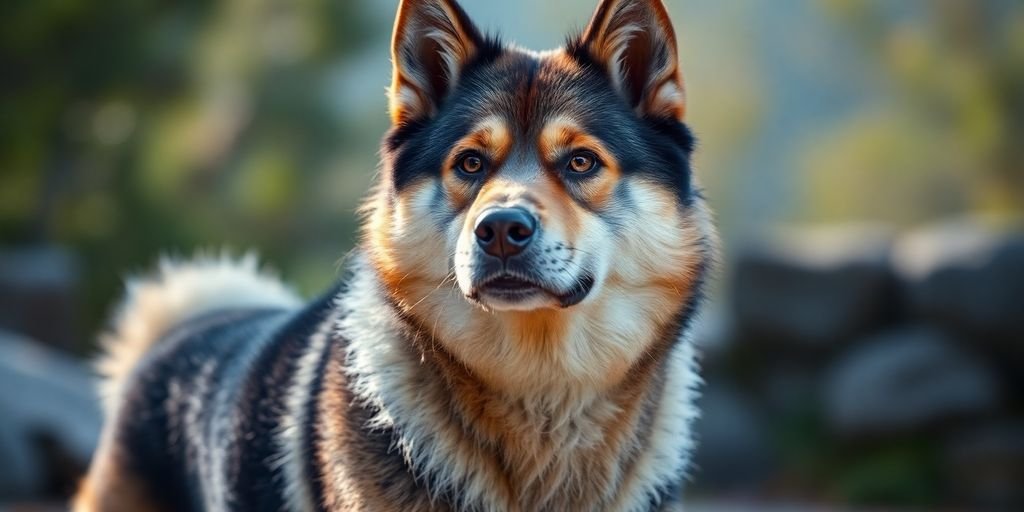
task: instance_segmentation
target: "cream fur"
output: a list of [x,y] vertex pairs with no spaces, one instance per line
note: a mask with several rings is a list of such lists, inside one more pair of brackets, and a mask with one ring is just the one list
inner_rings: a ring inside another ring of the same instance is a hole
[[[505,510],[515,504],[505,503],[493,492],[493,482],[501,480],[498,474],[480,461],[474,440],[453,436],[450,430],[436,428],[450,420],[443,404],[431,398],[431,392],[423,380],[419,362],[409,358],[405,346],[409,341],[397,330],[396,321],[388,315],[348,315],[338,323],[339,334],[350,341],[345,370],[360,401],[379,411],[369,426],[394,428],[399,436],[394,444],[418,475],[431,475],[436,485],[435,492],[458,488],[459,507],[470,509]],[[685,333],[669,355],[665,392],[652,420],[652,435],[630,479],[620,482],[622,489],[611,510],[627,511],[642,510],[656,493],[669,485],[685,471],[693,445],[691,427],[698,414],[695,402],[701,380],[697,373],[694,346]],[[620,411],[602,400],[600,392],[565,385],[561,393],[553,392],[525,397],[521,400],[522,414],[536,417],[535,425],[549,425],[545,435],[559,437],[559,451],[545,456],[537,454],[538,467],[559,460],[567,463],[575,450],[601,442],[602,434],[598,426],[602,420]],[[344,303],[355,311],[379,311],[385,308],[371,271],[362,264]],[[579,467],[566,467],[566,482],[573,482]]]
[[218,256],[200,255],[191,260],[161,259],[155,273],[146,277],[129,279],[126,284],[127,294],[112,323],[111,329],[100,337],[104,353],[95,365],[104,379],[101,385],[101,393],[108,414],[112,411],[120,395],[125,378],[148,350],[170,329],[188,319],[203,313],[230,307],[271,307],[294,308],[301,304],[299,297],[276,278],[260,270],[257,257],[251,253],[236,259],[223,254]]

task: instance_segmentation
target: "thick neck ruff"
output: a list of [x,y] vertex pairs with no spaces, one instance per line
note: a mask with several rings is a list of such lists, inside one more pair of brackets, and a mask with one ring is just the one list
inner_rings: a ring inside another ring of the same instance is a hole
[[401,453],[417,479],[425,483],[431,495],[466,510],[649,510],[679,488],[693,446],[691,425],[698,413],[695,404],[698,383],[694,349],[687,332],[674,333],[675,341],[643,375],[633,374],[616,389],[602,391],[567,388],[564,392],[512,398],[484,385],[437,343],[402,319],[388,302],[371,267],[358,261],[351,284],[338,300],[344,312],[337,331],[348,343],[344,366],[352,393],[375,414],[367,427],[393,431],[395,449]]

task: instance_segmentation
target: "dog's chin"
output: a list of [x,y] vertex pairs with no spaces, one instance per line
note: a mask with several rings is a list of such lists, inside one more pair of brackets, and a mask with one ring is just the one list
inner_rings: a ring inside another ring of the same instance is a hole
[[495,311],[530,311],[542,309],[561,309],[573,307],[587,298],[594,286],[594,279],[589,276],[582,277],[572,289],[561,291],[529,280],[503,275],[474,286],[466,295],[469,300],[488,310]]

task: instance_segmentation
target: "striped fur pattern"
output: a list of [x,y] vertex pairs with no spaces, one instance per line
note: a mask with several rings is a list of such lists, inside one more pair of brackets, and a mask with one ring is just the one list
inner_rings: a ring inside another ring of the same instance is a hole
[[127,295],[116,316],[111,330],[102,336],[101,343],[105,350],[104,356],[97,361],[97,371],[106,378],[101,392],[108,412],[119,401],[123,381],[132,368],[161,336],[176,323],[207,310],[225,306],[243,307],[256,306],[297,307],[301,302],[297,295],[271,275],[261,273],[256,256],[251,253],[236,260],[226,255],[200,255],[189,262],[166,258],[159,263],[157,271],[152,276],[128,280]]
[[[276,279],[260,272],[253,258],[164,263],[155,277],[135,282],[105,342],[104,372],[108,419],[99,450],[74,504],[75,511],[177,510],[628,511],[677,510],[693,441],[690,433],[699,378],[690,331],[716,246],[711,218],[689,166],[695,140],[682,120],[684,94],[671,24],[660,0],[602,0],[587,29],[560,49],[539,53],[508,46],[481,34],[454,0],[403,0],[398,8],[392,54],[395,67],[389,98],[393,127],[384,140],[381,178],[366,201],[363,240],[340,285],[304,306]],[[494,246],[489,214],[515,210],[518,221]]]

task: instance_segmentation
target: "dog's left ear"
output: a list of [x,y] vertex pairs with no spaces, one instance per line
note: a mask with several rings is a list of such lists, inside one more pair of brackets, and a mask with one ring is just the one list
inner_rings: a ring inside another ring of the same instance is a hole
[[617,90],[640,115],[681,119],[685,112],[685,92],[679,67],[675,34],[668,14],[662,0],[602,0],[579,43],[589,54],[591,58],[603,64]]
[[475,56],[482,43],[482,38],[478,30],[455,0],[401,0],[396,17],[392,43],[393,77],[389,93],[389,108],[393,124],[397,125],[411,120],[432,116],[440,104],[456,85],[463,67]]

